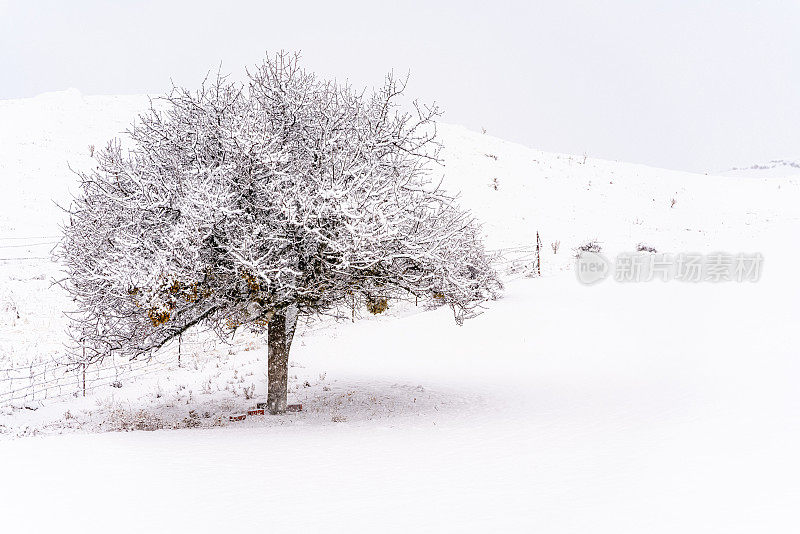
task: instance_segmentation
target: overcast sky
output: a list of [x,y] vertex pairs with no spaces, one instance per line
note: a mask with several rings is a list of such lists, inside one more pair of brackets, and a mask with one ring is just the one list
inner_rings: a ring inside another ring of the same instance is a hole
[[269,50],[301,50],[307,67],[319,73],[370,87],[380,83],[386,70],[411,71],[410,95],[439,102],[445,110],[445,120],[548,151],[567,152],[693,171],[715,170],[777,158],[800,158],[800,1],[626,1],[470,2],[392,2],[331,0],[322,2],[254,2],[214,1],[170,2],[30,1],[0,0],[0,99],[24,97],[74,87],[86,94],[160,93],[169,88],[171,78],[183,85],[197,85],[207,71],[223,63],[223,70],[237,74]]

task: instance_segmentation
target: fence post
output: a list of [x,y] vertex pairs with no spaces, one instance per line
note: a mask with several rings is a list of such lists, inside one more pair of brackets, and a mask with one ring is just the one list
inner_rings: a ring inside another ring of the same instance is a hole
[[536,265],[537,275],[541,277],[541,267],[540,252],[541,242],[538,230],[536,236]]
[[178,345],[178,363],[179,369],[181,366],[181,348],[182,334],[179,334]]

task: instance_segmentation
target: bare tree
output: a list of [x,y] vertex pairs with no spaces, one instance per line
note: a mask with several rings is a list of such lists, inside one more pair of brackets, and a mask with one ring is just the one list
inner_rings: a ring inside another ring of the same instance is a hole
[[241,327],[268,333],[268,409],[274,414],[286,409],[288,356],[298,316],[325,313],[341,315],[358,303],[381,312],[387,299],[421,298],[452,307],[458,323],[476,314],[482,302],[497,295],[500,285],[481,242],[479,225],[429,178],[439,150],[435,135],[436,107],[415,103],[404,112],[398,102],[406,83],[389,75],[381,88],[370,94],[316,76],[300,67],[297,56],[283,53],[268,59],[248,74],[246,84],[232,83],[220,74],[193,93],[180,87],[153,103],[128,132],[128,150],[117,139],[95,153],[96,169],[80,175],[80,189],[69,209],[70,218],[57,254],[67,270],[63,283],[78,307],[71,315],[73,341],[85,348],[86,360],[96,361],[113,352],[135,357],[152,352],[195,325],[213,330],[224,339]]

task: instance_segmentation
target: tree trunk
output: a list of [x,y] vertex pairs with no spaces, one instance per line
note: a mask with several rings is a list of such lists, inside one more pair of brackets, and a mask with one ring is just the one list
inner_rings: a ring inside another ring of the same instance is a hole
[[274,314],[268,325],[268,386],[267,405],[270,415],[285,413],[287,404],[288,380],[288,358],[297,320],[297,308],[293,306]]

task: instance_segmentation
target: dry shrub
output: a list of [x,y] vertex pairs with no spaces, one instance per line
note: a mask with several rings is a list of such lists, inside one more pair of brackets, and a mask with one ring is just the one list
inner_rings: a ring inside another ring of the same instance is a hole
[[602,250],[601,243],[597,239],[593,239],[587,241],[576,247],[575,252],[575,257],[580,258],[582,254],[586,252],[599,254]]
[[368,311],[372,314],[378,314],[382,313],[388,309],[388,299],[379,297],[368,297],[366,301],[366,306]]
[[122,431],[126,432],[139,430],[150,431],[159,430],[168,427],[162,419],[143,410],[133,411],[121,408],[117,408],[110,413],[104,424],[109,426],[111,431]]

